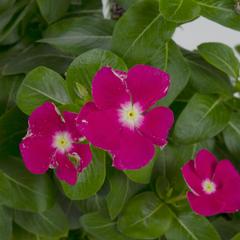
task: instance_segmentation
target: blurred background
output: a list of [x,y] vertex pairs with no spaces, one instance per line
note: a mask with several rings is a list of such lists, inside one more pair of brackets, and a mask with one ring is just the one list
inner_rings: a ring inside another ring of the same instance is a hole
[[[238,46],[240,42],[240,32],[223,26],[207,19],[203,17],[201,17],[196,20],[192,22],[182,25],[178,28],[177,29],[174,35],[174,38],[177,43],[181,46],[189,50],[197,49],[195,48],[200,44],[204,42],[221,42],[226,44],[234,48],[237,44]],[[240,55],[237,54],[238,58]]]

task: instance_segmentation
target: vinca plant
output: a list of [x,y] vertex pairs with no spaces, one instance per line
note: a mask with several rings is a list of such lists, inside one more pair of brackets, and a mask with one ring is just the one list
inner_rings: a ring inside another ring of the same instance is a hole
[[139,240],[143,239],[164,240],[240,240],[240,64],[239,59],[240,45],[234,49],[220,42],[208,42],[200,44],[193,52],[185,49],[172,40],[175,30],[185,23],[196,20],[200,16],[240,32],[240,2],[236,0],[35,0],[1,0],[0,5],[0,240]]

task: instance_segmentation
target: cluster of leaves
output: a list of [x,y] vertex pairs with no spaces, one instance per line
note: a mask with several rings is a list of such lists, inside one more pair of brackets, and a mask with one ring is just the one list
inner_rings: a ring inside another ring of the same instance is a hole
[[[57,240],[61,239],[110,240],[150,239],[185,240],[240,240],[240,214],[216,216],[208,219],[194,214],[189,207],[185,195],[187,190],[180,172],[181,166],[188,160],[193,158],[199,148],[208,148],[221,158],[231,159],[239,168],[240,144],[240,125],[239,74],[240,64],[232,49],[220,43],[205,43],[200,45],[196,51],[190,52],[180,48],[172,39],[175,29],[183,23],[193,20],[201,15],[227,27],[240,31],[240,17],[235,0],[115,0],[126,11],[119,20],[107,20],[102,17],[100,0],[2,0],[0,4],[0,171],[0,240]],[[19,155],[18,144],[26,132],[28,115],[37,107],[46,101],[52,101],[61,108],[78,112],[82,105],[91,98],[91,80],[98,69],[106,65],[123,70],[140,63],[148,64],[167,71],[171,77],[171,85],[168,96],[157,104],[169,106],[174,110],[176,122],[170,137],[168,146],[158,152],[149,165],[139,170],[120,172],[111,167],[110,156],[97,149],[93,149],[93,162],[79,177],[77,185],[73,186],[58,182],[51,172],[43,176],[32,175],[25,168]]]

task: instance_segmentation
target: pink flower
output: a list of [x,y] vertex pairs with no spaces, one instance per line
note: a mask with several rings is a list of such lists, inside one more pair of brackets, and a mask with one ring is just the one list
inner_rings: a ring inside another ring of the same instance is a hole
[[183,176],[191,191],[187,193],[187,197],[191,207],[195,212],[201,215],[208,216],[214,215],[222,213],[230,213],[238,211],[240,208],[240,176],[239,174],[229,160],[223,160],[218,162],[215,156],[206,150],[202,150],[197,153],[195,160],[191,160],[184,165],[182,169]]
[[92,91],[93,101],[86,104],[81,110],[77,120],[77,126],[80,132],[94,145],[98,147],[109,151],[113,156],[113,165],[117,168],[122,170],[127,169],[137,169],[142,167],[148,163],[153,157],[155,152],[154,145],[163,146],[167,143],[167,137],[174,120],[173,113],[169,108],[163,107],[152,107],[158,100],[166,96],[169,85],[169,78],[168,74],[156,68],[143,65],[137,65],[132,68],[127,73],[113,69],[109,67],[104,67],[98,71],[93,80],[92,85]]
[[43,174],[50,168],[56,168],[56,173],[58,178],[72,185],[76,184],[78,173],[88,166],[92,158],[90,149],[88,144],[81,144],[79,143],[82,137],[78,132],[76,128],[76,120],[77,114],[69,112],[63,112],[63,117],[53,103],[46,102],[46,103],[34,110],[29,119],[29,126],[27,135],[25,136],[20,144],[20,150],[25,164],[29,171],[35,174]]

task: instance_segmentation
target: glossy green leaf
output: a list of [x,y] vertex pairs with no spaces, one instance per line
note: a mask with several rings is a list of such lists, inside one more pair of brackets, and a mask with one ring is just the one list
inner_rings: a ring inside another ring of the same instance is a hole
[[139,0],[117,0],[116,2],[122,7],[125,9],[127,9]]
[[240,233],[239,233],[235,235],[231,240],[240,240]]
[[212,223],[214,226],[218,231],[221,236],[222,240],[227,240],[231,239],[237,234],[238,234],[240,227],[240,222],[239,220],[235,218],[236,219],[227,219],[222,216],[220,216],[212,221]]
[[12,77],[0,77],[0,89],[2,89],[5,91],[1,91],[0,98],[0,115],[4,113],[8,110],[15,105],[16,99],[16,95],[18,88],[21,83],[22,77],[20,76],[14,76]]
[[15,107],[8,111],[3,115],[0,118],[0,155],[4,154],[2,153],[7,153],[13,155],[17,155],[19,151],[19,147],[18,145],[21,139],[26,135],[27,127],[27,119],[26,115],[21,112],[20,110]]
[[118,221],[118,227],[121,232],[127,236],[138,239],[154,239],[159,237],[163,235],[169,228],[171,224],[171,215],[168,208],[165,203],[158,199],[154,193],[150,192],[145,192],[136,196],[129,201],[124,209],[124,210]]
[[37,0],[37,3],[39,7],[41,13],[45,20],[49,23],[51,23],[57,20],[63,16],[67,10],[69,6],[70,2],[70,0]]
[[127,11],[120,19],[117,23],[114,30],[112,47],[113,51],[123,58],[129,66],[141,63],[151,63],[151,58],[155,55],[160,55],[159,51],[160,45],[167,40],[171,38],[175,28],[175,24],[164,20],[159,9],[159,0],[144,0],[142,1],[138,1],[131,7]]
[[14,223],[13,227],[13,231],[11,240],[61,240],[57,237],[58,238],[52,237],[44,237],[37,235],[31,233],[22,228],[18,225]]
[[199,55],[195,54],[188,54],[186,57],[188,58],[188,62],[191,70],[191,74],[190,83],[194,89],[196,89],[199,93],[206,94],[218,94],[226,96],[232,96],[232,94],[233,90],[229,79],[226,74],[223,73],[202,59]]
[[236,113],[238,112],[234,113],[233,113],[227,127],[225,128],[223,132],[224,140],[227,146],[227,147],[233,155],[237,158],[239,158],[240,154],[240,143],[239,145],[240,139],[240,113]]
[[193,213],[184,213],[176,214],[172,211],[171,211],[173,218],[173,222],[166,235],[167,240],[217,240],[221,240],[220,236],[214,228],[207,219],[201,216],[196,215]]
[[[167,199],[170,197],[182,194],[185,195],[186,189],[186,185],[184,181],[182,176],[181,169],[185,162],[193,158],[196,151],[197,147],[193,145],[177,145],[169,144],[156,156],[157,160],[157,164],[156,169],[158,178],[156,184],[156,191],[162,199]],[[181,149],[181,151],[178,150]]]
[[31,233],[41,236],[52,237],[59,237],[64,236],[67,234],[68,230],[68,224],[67,219],[64,213],[61,208],[57,205],[54,205],[54,207],[44,212],[40,213],[32,213],[19,211],[15,211],[15,222],[19,225],[24,229]]
[[17,209],[30,211],[35,212],[41,212],[46,210],[50,208],[54,204],[55,198],[55,189],[51,181],[47,175],[34,175],[27,171],[25,168],[22,160],[18,158],[9,156],[1,156],[0,161],[0,201],[5,205]]
[[10,8],[15,2],[15,0],[1,0],[0,5],[0,13]]
[[130,182],[127,177],[123,174],[117,171],[113,171],[115,172],[110,176],[109,181],[110,186],[110,190],[108,194],[106,199],[110,217],[112,218],[110,219],[115,219],[121,211],[123,207],[126,202],[127,201]]
[[[190,71],[189,67],[184,58],[180,50],[176,44],[172,41],[170,41],[162,45],[162,50],[156,54],[152,60],[151,64],[157,67],[166,71],[170,76],[170,88],[169,88],[167,96],[158,102],[158,105],[162,105],[166,106],[170,105],[186,86],[189,80],[190,75]],[[161,56],[158,55],[160,54]]]
[[46,44],[40,44],[38,45],[30,46],[29,48],[25,49],[22,51],[5,65],[2,72],[3,75],[12,75],[26,73],[39,66],[44,66],[50,68],[55,71],[59,73],[65,73],[66,69],[72,60],[72,57],[67,56]]
[[0,205],[0,232],[1,240],[10,240],[12,235],[12,215],[11,211],[3,206]]
[[[26,15],[30,10],[32,7],[33,3],[31,2],[28,4],[27,5],[28,1],[26,0],[19,0],[19,1],[7,10],[0,14],[0,42],[2,42],[10,36]],[[15,38],[14,41],[15,43]]]
[[78,98],[82,96],[82,91],[78,87],[77,83],[81,84],[80,86],[85,87],[89,95],[91,95],[91,86],[92,80],[96,73],[101,67],[106,66],[110,66],[116,69],[127,71],[127,68],[123,60],[113,53],[109,51],[105,50],[98,49],[94,49],[82,54],[75,59],[71,64],[68,69],[67,74],[67,82],[69,90],[71,94],[74,98]]
[[20,87],[17,94],[17,105],[24,113],[29,114],[37,107],[41,105],[47,101],[51,101],[57,104],[67,104],[71,102],[66,86],[65,80],[57,73],[52,70],[45,67],[38,67],[33,70],[27,74]]
[[197,0],[198,3],[201,7],[201,15],[202,15],[207,18],[225,26],[240,31],[240,27],[239,23],[240,19],[240,16],[235,9],[235,1],[231,0]]
[[35,236],[32,234],[26,231],[16,224],[14,222],[13,227],[12,237],[11,240],[37,240]]
[[102,215],[98,212],[94,212],[82,216],[80,219],[81,224],[84,230],[88,233],[95,237],[96,240],[128,240],[128,238],[124,236],[117,230],[116,226],[116,222],[112,222],[108,217]]
[[160,11],[167,20],[177,22],[177,23],[186,22],[191,20],[199,16],[201,8],[200,7],[195,0],[175,0],[171,1],[165,0],[160,0],[160,6],[159,4],[160,10]]
[[110,215],[111,219],[115,219],[119,214],[122,210],[128,199],[141,188],[141,185],[131,182],[125,175],[118,171],[113,171],[113,172],[109,178],[109,182],[110,188],[109,192],[106,198],[108,210]]
[[237,45],[235,48],[238,53],[240,54],[240,45]]
[[198,46],[198,51],[203,58],[211,64],[220,70],[233,77],[236,79],[238,78],[240,70],[240,64],[233,51],[231,48],[224,44],[220,43],[210,42],[212,43],[204,43]]
[[179,142],[186,144],[199,142],[208,138],[212,138],[223,130],[227,125],[230,119],[230,111],[222,102],[221,98],[214,96],[195,94],[189,102],[186,107],[180,115],[176,122],[174,132],[175,139]]
[[148,184],[150,182],[154,165],[155,161],[155,159],[152,159],[147,165],[139,169],[135,170],[128,170],[124,171],[128,178],[137,183]]
[[73,200],[81,200],[86,199],[95,194],[102,186],[104,182],[106,174],[105,159],[105,152],[95,148],[92,148],[92,154],[93,156],[91,164],[85,169],[84,169],[82,173],[80,173],[76,185],[72,186],[69,185],[63,182],[61,182],[64,192],[66,196]]
[[47,43],[57,48],[66,53],[69,53],[76,56],[84,52],[93,48],[101,48],[106,49],[110,48],[111,41],[113,28],[113,23],[112,21],[99,18],[89,17],[82,17],[78,18],[78,17],[65,19],[54,24],[49,27],[46,31],[43,38],[39,42]]

